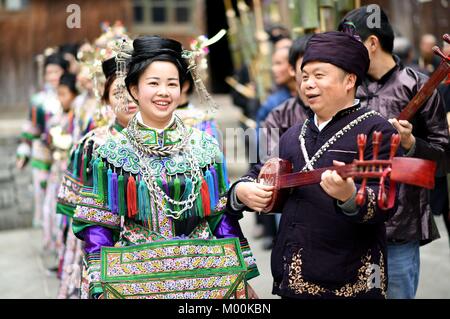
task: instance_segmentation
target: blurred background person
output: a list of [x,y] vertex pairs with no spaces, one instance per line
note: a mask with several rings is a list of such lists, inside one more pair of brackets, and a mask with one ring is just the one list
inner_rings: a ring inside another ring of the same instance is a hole
[[419,52],[418,57],[414,60],[414,64],[418,65],[421,72],[427,75],[429,75],[433,73],[435,69],[439,66],[440,61],[439,57],[434,54],[433,49],[432,51],[433,46],[437,45],[437,41],[435,36],[431,34],[424,34],[421,38],[419,48]]

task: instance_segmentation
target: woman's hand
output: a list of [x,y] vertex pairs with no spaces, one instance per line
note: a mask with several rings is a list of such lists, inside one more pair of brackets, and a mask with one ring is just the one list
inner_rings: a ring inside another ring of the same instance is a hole
[[[340,200],[341,202],[345,202],[351,198],[356,189],[353,179],[351,177],[344,179],[334,170],[327,170],[321,174],[321,181],[320,185],[327,194],[333,198]],[[333,165],[337,166],[341,166],[345,165],[345,163],[337,161],[333,161]]]
[[258,183],[252,182],[240,182],[236,187],[236,195],[239,200],[245,205],[255,211],[260,212],[267,207],[271,200],[273,193],[274,186],[269,186]]

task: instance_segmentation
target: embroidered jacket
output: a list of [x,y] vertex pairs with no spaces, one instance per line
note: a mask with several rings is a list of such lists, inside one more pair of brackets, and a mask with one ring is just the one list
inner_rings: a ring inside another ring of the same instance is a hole
[[74,211],[77,204],[81,201],[80,192],[83,186],[89,183],[88,178],[89,166],[93,153],[99,146],[103,145],[110,136],[115,136],[123,130],[122,126],[116,123],[108,126],[102,126],[92,130],[73,146],[70,152],[70,160],[67,169],[64,173],[58,195],[57,213],[73,217]]
[[[91,279],[91,295],[102,292],[99,282],[100,272],[100,259],[99,254],[102,246],[125,246],[181,238],[201,238],[205,239],[239,237],[242,253],[248,268],[246,279],[251,279],[259,274],[253,256],[236,217],[225,213],[226,195],[229,186],[226,165],[216,140],[209,135],[194,128],[190,128],[188,141],[189,149],[169,156],[143,155],[131,143],[127,136],[130,128],[125,128],[122,133],[110,138],[98,148],[90,166],[91,183],[82,189],[80,195],[81,202],[75,208],[73,228],[77,236],[85,241],[89,272]],[[174,122],[161,132],[138,123],[138,128],[142,135],[144,145],[170,146],[181,142],[182,138],[176,129],[178,123]],[[190,208],[178,216],[178,212],[183,208],[178,202],[187,200],[193,193],[198,195]],[[193,165],[198,165],[200,173],[199,179],[192,175],[195,168]],[[121,219],[126,222],[121,225]]]

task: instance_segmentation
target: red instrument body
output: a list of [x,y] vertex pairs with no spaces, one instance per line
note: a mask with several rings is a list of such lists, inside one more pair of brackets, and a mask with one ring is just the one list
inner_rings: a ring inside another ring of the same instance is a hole
[[[356,203],[361,206],[364,204],[367,179],[379,179],[380,186],[377,201],[380,208],[386,210],[392,208],[395,202],[396,183],[402,183],[430,189],[434,189],[434,180],[436,168],[436,163],[432,161],[415,158],[403,157],[394,157],[400,142],[400,137],[395,133],[391,138],[391,145],[390,158],[387,160],[378,160],[378,146],[381,139],[381,133],[375,132],[373,137],[374,151],[374,155],[372,160],[363,160],[363,153],[367,137],[363,134],[358,135],[359,160],[354,160],[353,163],[342,166],[335,166],[317,169],[312,171],[292,173],[292,164],[288,161],[277,158],[273,158],[266,162],[262,168],[258,177],[258,182],[275,187],[270,204],[261,212],[267,213],[272,212],[280,212],[284,203],[286,195],[285,190],[289,188],[320,183],[322,173],[327,170],[336,170],[338,174],[344,178],[351,177],[355,179],[362,179],[361,187],[358,191],[356,199]],[[388,194],[385,189],[385,183],[388,178],[390,185]]]

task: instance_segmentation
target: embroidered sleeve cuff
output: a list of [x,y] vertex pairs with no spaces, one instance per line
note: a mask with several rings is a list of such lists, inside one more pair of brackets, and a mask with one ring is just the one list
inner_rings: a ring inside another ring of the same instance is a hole
[[240,210],[244,209],[245,205],[238,200],[236,193],[236,187],[234,187],[231,191],[230,201],[230,205],[232,209],[236,211],[240,211]]
[[342,202],[338,200],[337,203],[338,207],[342,209],[343,213],[349,216],[353,216],[359,213],[359,209],[355,201],[357,192],[356,189],[355,189],[350,199],[345,202]]

